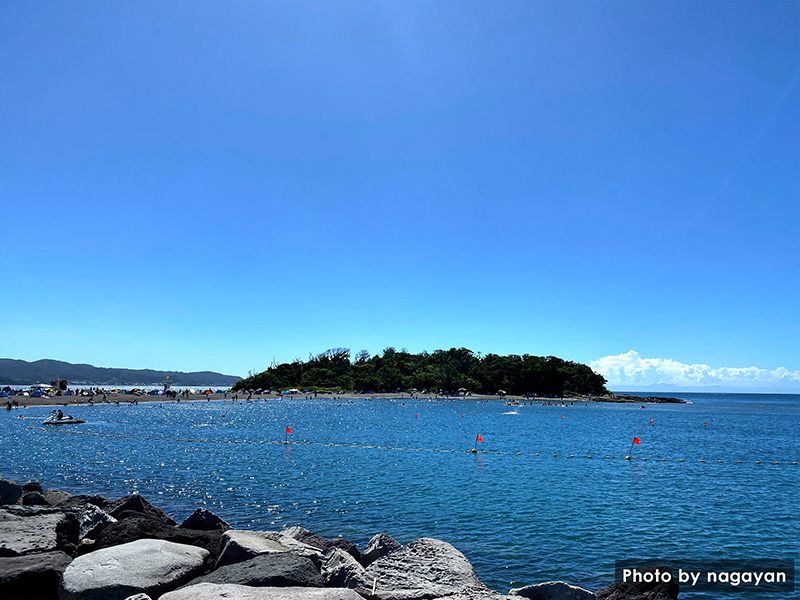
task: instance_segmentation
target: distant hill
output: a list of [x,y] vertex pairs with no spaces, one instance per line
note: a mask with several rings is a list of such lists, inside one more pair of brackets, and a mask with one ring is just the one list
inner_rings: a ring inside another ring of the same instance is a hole
[[174,385],[208,385],[231,386],[242,378],[208,371],[192,372],[161,371],[148,369],[129,369],[96,367],[88,364],[74,364],[57,360],[45,359],[32,362],[5,358],[0,358],[0,385],[19,385],[39,383],[49,383],[54,379],[65,379],[71,384],[102,385],[161,385],[169,375],[169,382]]

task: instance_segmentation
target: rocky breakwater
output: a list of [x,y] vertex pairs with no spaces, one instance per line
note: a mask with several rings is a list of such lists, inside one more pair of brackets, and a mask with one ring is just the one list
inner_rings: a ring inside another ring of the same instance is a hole
[[5,600],[34,599],[88,600],[516,600],[522,598],[546,600],[671,600],[677,597],[677,589],[637,589],[616,583],[595,593],[561,582],[551,582],[515,589],[505,595],[487,588],[479,579],[468,559],[451,544],[426,537],[404,546],[383,532],[372,538],[362,550],[344,539],[328,539],[297,526],[277,531],[249,531],[232,529],[227,523],[206,509],[198,509],[179,524],[157,507],[135,494],[114,501],[103,496],[74,496],[55,490],[42,490],[38,484],[21,485],[0,479],[0,599]]

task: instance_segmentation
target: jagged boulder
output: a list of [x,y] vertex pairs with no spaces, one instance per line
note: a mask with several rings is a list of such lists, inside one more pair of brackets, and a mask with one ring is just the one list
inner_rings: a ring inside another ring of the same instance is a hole
[[288,547],[282,544],[267,532],[259,532],[239,530],[229,530],[223,534],[216,563],[216,568],[245,561],[264,554],[285,553],[290,551]]
[[33,554],[23,556],[0,558],[0,598],[12,600],[19,600],[53,598],[57,596],[59,582],[64,571],[73,559],[61,550],[43,553]]
[[195,585],[201,583],[228,584],[237,584],[255,587],[323,587],[323,579],[310,559],[285,552],[284,553],[266,554],[241,562],[220,567],[211,573],[192,580],[188,585]]
[[595,594],[589,591],[562,581],[556,581],[554,582],[546,582],[534,585],[527,586],[510,590],[509,596],[513,596],[525,598],[532,600],[596,600]]
[[329,539],[298,526],[294,526],[285,529],[280,532],[282,536],[293,539],[324,552],[332,548],[339,548],[351,554],[357,561],[361,561],[361,555],[356,545],[342,538]]
[[[655,581],[648,583],[616,582],[595,592],[597,600],[678,600],[679,585],[673,579],[670,583],[663,583]],[[657,569],[662,573],[671,571],[668,567],[654,565],[638,570],[642,573],[654,573]]]
[[94,539],[108,526],[118,521],[93,504],[88,503],[79,508],[66,509],[76,515],[79,523],[79,539],[90,538]]
[[463,554],[450,544],[442,541],[430,538],[422,538],[411,543],[407,547],[393,552],[375,561],[365,569],[366,582],[376,582],[374,595],[370,594],[375,600],[426,600],[432,598],[462,598],[466,599],[503,598],[504,596],[487,588],[479,580],[472,566]]
[[170,525],[176,525],[176,522],[161,509],[153,505],[139,495],[131,495],[119,499],[104,508],[111,516],[119,520],[143,515],[155,519],[161,520]]
[[363,600],[363,597],[352,590],[346,589],[294,587],[275,588],[263,587],[254,587],[232,584],[222,584],[201,583],[162,595],[160,600],[298,600]]
[[201,571],[208,552],[200,548],[159,540],[145,539],[92,552],[77,558],[67,567],[63,574],[59,591],[59,600],[122,600],[134,594],[145,593],[152,597],[157,597],[191,579]]
[[361,555],[361,562],[364,567],[367,567],[377,559],[387,555],[396,550],[402,549],[402,545],[389,535],[384,533],[378,533],[370,539]]
[[77,529],[73,528],[76,523],[74,515],[70,515],[60,512],[39,512],[34,508],[18,506],[0,509],[0,557],[18,556],[34,553],[49,552],[62,549],[70,553],[74,552],[74,546],[77,542]]
[[41,493],[43,491],[40,482],[29,482],[22,486],[23,493],[30,492],[37,492]]
[[326,587],[334,587],[354,589],[365,595],[367,590],[371,589],[371,582],[368,582],[365,570],[353,556],[339,548],[332,548],[325,554],[321,569],[321,574]]
[[227,531],[232,527],[225,521],[210,511],[204,508],[198,508],[188,517],[181,523],[179,527],[187,529],[208,531],[209,530],[216,530]]

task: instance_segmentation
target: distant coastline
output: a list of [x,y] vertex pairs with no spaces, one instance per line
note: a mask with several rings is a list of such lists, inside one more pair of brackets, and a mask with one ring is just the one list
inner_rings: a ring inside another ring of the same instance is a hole
[[177,386],[219,386],[230,387],[242,378],[210,371],[188,372],[155,370],[149,369],[132,369],[97,367],[87,364],[76,364],[56,360],[46,359],[30,362],[16,359],[0,358],[0,385],[29,385],[33,382],[47,384],[54,380],[65,380],[71,385],[94,386],[127,386],[136,385],[145,386],[162,385],[166,383]]

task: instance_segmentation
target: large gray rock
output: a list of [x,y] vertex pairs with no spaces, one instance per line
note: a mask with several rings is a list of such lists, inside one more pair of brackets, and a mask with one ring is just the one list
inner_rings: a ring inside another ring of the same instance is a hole
[[18,556],[38,552],[49,552],[59,549],[60,541],[59,536],[59,529],[63,529],[65,518],[64,513],[22,515],[13,513],[7,509],[0,509],[0,557]]
[[555,581],[538,584],[510,590],[509,595],[526,598],[530,600],[596,600],[595,594],[589,591],[562,581]]
[[264,554],[281,553],[289,552],[289,548],[277,541],[267,532],[259,532],[240,530],[229,530],[223,534],[216,563],[216,568],[245,561]]
[[430,538],[421,538],[401,550],[397,550],[375,561],[364,570],[368,583],[377,580],[375,593],[372,597],[376,600],[427,600],[433,598],[471,599],[500,598],[505,597],[487,588],[479,580],[472,566],[463,554],[446,542]]
[[198,508],[180,524],[181,528],[196,530],[218,530],[227,531],[232,527],[225,521],[210,511],[204,508]]
[[[595,595],[598,600],[674,600],[678,599],[679,586],[674,580],[669,583],[614,583],[597,591]],[[656,565],[640,569],[641,573],[653,572],[657,570],[661,572],[672,571],[666,567]]]
[[259,532],[240,530],[229,530],[223,534],[216,563],[216,567],[244,561],[259,555],[287,552],[310,559],[318,567],[322,562],[322,551],[278,532]]
[[[75,544],[81,539],[88,537],[94,537],[105,527],[117,521],[95,505],[85,504],[66,507],[38,506],[26,506],[18,505],[5,507],[4,510],[8,513],[18,517],[26,517],[46,515],[55,515],[70,521],[75,520],[76,531],[69,533],[70,539],[65,540],[69,543]],[[62,524],[62,529],[66,528],[66,524]],[[70,538],[74,535],[74,539]]]
[[396,550],[402,549],[402,545],[390,536],[384,533],[378,533],[370,539],[362,553],[362,557],[361,561],[362,565],[366,567],[379,558],[387,555]]
[[323,587],[323,579],[310,559],[285,552],[283,553],[261,555],[245,561],[220,567],[211,573],[192,580],[188,585],[203,583],[226,584],[237,584],[255,587]]
[[160,600],[363,600],[363,597],[352,590],[346,589],[294,587],[276,588],[252,587],[233,584],[222,584],[201,583],[162,595]]
[[95,551],[77,558],[64,571],[59,591],[59,600],[123,600],[134,594],[143,593],[156,597],[188,581],[199,573],[208,554],[205,549],[159,540],[140,540],[130,543]]
[[326,586],[355,589],[364,595],[371,589],[372,582],[367,580],[366,571],[354,557],[340,548],[333,548],[325,554],[321,570],[321,574]]
[[294,526],[284,529],[280,533],[283,537],[287,537],[298,541],[324,552],[332,548],[339,548],[351,554],[357,561],[361,562],[361,555],[356,546],[356,545],[342,538],[329,539],[298,526]]
[[60,551],[55,551],[16,557],[0,558],[0,598],[11,600],[53,598],[57,596],[59,582],[64,571],[72,560],[70,556]]
[[22,487],[16,481],[12,481],[0,479],[0,505],[4,506],[16,504],[22,496],[23,492]]

